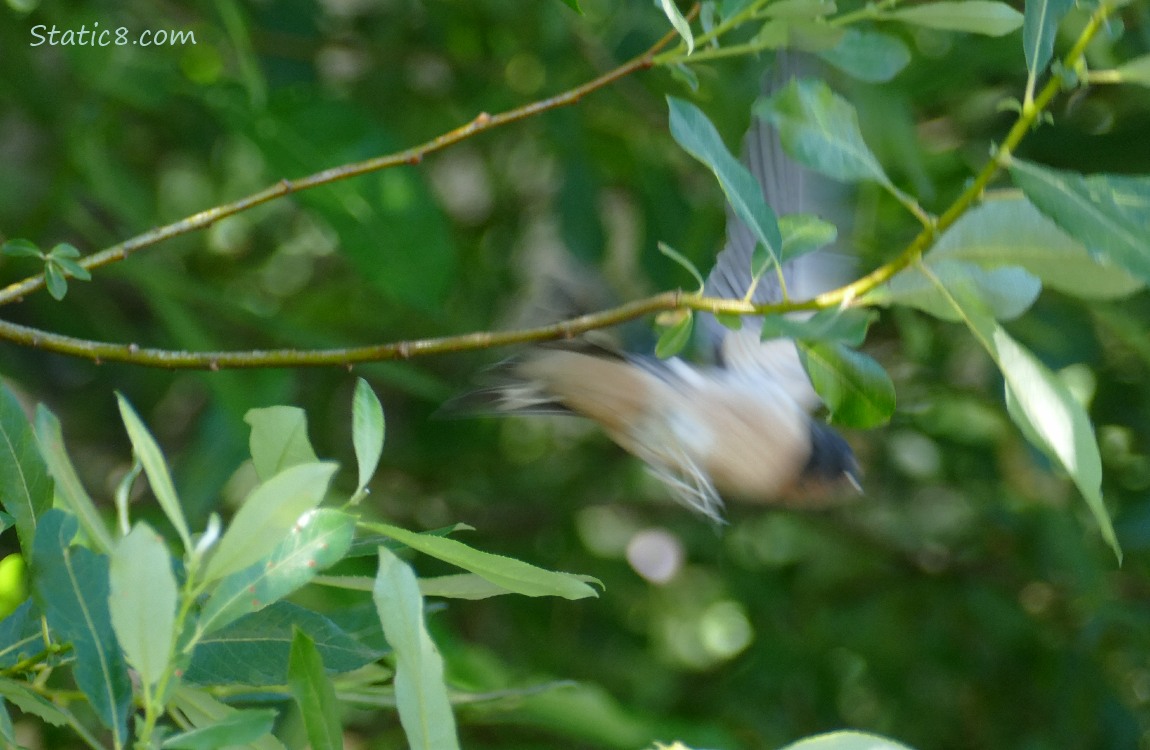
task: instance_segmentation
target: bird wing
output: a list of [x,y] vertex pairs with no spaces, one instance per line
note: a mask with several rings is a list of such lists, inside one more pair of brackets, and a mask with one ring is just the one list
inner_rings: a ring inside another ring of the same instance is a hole
[[[743,161],[763,190],[764,198],[779,216],[795,213],[833,214],[837,203],[833,198],[833,187],[826,179],[805,169],[786,155],[776,129],[756,115],[743,142]],[[809,411],[820,403],[802,366],[794,343],[786,339],[760,341],[761,322],[757,316],[744,316],[741,330],[733,331],[723,325],[712,315],[704,314],[702,327],[720,363],[726,368],[754,377],[768,376],[781,385],[792,398]],[[757,241],[751,230],[728,208],[726,243],[706,281],[704,291],[709,296],[731,299],[743,299],[752,282],[752,256]],[[790,296],[804,298],[835,286],[849,266],[844,256],[824,251],[805,255],[784,264],[783,273]],[[785,86],[794,76],[810,66],[806,58],[780,52],[764,80],[764,94],[769,95]],[[776,302],[782,299],[778,278],[773,269],[762,276],[750,300],[756,303]]]

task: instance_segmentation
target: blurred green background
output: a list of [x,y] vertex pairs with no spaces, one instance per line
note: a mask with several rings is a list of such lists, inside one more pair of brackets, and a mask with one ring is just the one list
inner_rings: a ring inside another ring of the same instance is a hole
[[[486,693],[571,682],[533,695],[496,697],[459,708],[465,748],[639,748],[657,739],[725,750],[771,748],[811,733],[847,726],[878,731],[920,748],[1150,748],[1150,302],[1145,295],[1090,307],[1050,292],[1011,331],[1089,397],[1107,471],[1104,488],[1127,559],[1118,567],[1069,482],[1055,476],[1006,419],[995,367],[962,329],[904,310],[885,314],[865,347],[895,378],[900,408],[888,428],[848,435],[865,468],[866,496],[850,507],[812,515],[734,506],[721,529],[672,504],[639,464],[581,422],[557,420],[433,420],[433,411],[507,351],[469,353],[355,368],[184,373],[87,362],[0,344],[0,376],[58,414],[87,487],[106,504],[131,459],[112,393],[127,394],[163,443],[194,524],[230,501],[229,480],[247,452],[246,409],[285,402],[306,408],[319,454],[350,464],[350,397],[356,373],[372,381],[388,414],[388,441],[370,512],[419,530],[465,521],[468,543],[547,567],[594,575],[607,585],[599,600],[573,602],[507,597],[437,607],[429,617],[457,688]],[[86,254],[288,178],[416,145],[486,112],[499,112],[573,87],[644,51],[668,26],[648,0],[582,0],[583,17],[556,1],[264,0],[253,2],[6,2],[0,20],[0,238],[72,243]],[[40,293],[3,311],[4,319],[80,337],[193,350],[344,346],[506,327],[564,253],[600,270],[622,300],[692,282],[654,248],[665,240],[706,270],[722,242],[723,206],[715,181],[667,135],[665,94],[693,95],[665,69],[638,73],[569,107],[485,133],[412,166],[371,174],[276,201],[97,271],[91,283],[72,282],[63,303]],[[1012,120],[998,103],[1023,91],[1026,73],[1018,34],[994,39],[894,28],[914,50],[912,65],[887,85],[831,80],[859,109],[867,139],[897,183],[933,211],[946,207]],[[1078,171],[1150,173],[1150,91],[1112,86],[1065,97],[1020,152],[1029,159]],[[698,101],[735,149],[767,60],[742,58],[698,67]],[[884,194],[863,188],[848,209],[860,269],[893,257],[916,227]],[[75,30],[193,30],[194,46],[32,46],[37,24]],[[1090,53],[1100,68],[1150,50],[1150,10],[1134,2]],[[353,709],[348,730],[365,749],[403,746],[394,714]],[[639,561],[651,548],[682,556],[665,581],[648,580]],[[2,284],[37,271],[32,260],[2,258]],[[42,733],[39,747],[67,747],[66,735]]]

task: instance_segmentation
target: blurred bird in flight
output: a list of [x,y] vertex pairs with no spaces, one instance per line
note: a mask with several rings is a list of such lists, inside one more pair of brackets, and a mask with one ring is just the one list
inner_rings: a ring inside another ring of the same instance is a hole
[[[462,397],[456,407],[492,414],[570,414],[592,419],[620,446],[643,461],[681,502],[713,519],[721,520],[723,499],[802,508],[823,507],[852,485],[858,489],[858,464],[846,440],[811,412],[821,404],[801,363],[794,342],[788,339],[760,340],[761,318],[744,316],[740,330],[730,330],[709,314],[700,314],[701,330],[715,362],[700,366],[679,358],[629,353],[587,337],[535,347],[499,366],[497,384]],[[756,117],[745,139],[743,161],[760,184],[767,202],[779,214],[819,212],[811,204],[819,199],[811,175],[784,155],[776,130]],[[706,296],[743,300],[752,285],[752,256],[756,241],[750,230],[728,210],[726,243],[704,285]],[[823,251],[806,255],[785,264],[783,271],[788,291],[806,296],[823,291],[841,272]],[[781,299],[778,279],[768,273],[759,280],[750,299],[758,304]],[[780,60],[767,77],[768,92],[789,80],[792,66]]]

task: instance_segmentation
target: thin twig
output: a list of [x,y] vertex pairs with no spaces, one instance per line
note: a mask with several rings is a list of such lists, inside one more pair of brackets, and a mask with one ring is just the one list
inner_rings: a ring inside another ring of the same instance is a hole
[[[673,30],[663,37],[644,53],[624,64],[584,84],[553,97],[494,115],[482,112],[469,122],[417,146],[398,152],[360,162],[332,168],[295,180],[283,179],[263,190],[231,203],[211,208],[165,226],[153,229],[135,237],[78,260],[79,265],[89,270],[127,259],[130,255],[168,239],[205,228],[220,220],[289,194],[357,176],[397,166],[419,164],[427,155],[444,149],[484,131],[535,116],[547,111],[575,104],[585,96],[637,71],[653,67],[655,55],[678,36]],[[0,305],[20,301],[27,295],[44,287],[45,278],[42,273],[12,284],[0,291]]]

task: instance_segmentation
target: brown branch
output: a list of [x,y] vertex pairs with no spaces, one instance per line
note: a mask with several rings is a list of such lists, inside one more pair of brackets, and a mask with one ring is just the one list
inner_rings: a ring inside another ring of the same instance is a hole
[[[396,166],[418,164],[429,154],[439,151],[484,131],[531,117],[547,111],[575,104],[585,96],[637,71],[652,67],[654,55],[676,38],[678,33],[671,31],[644,53],[624,64],[586,83],[556,96],[495,115],[482,112],[469,122],[424,143],[406,150],[356,163],[332,168],[295,180],[284,179],[261,191],[234,202],[211,208],[171,224],[151,230],[79,260],[80,266],[90,270],[126,259],[132,254],[168,239],[205,228],[222,219],[292,193]],[[44,287],[44,274],[39,274],[9,285],[0,291],[0,305],[21,301],[23,297]]]

